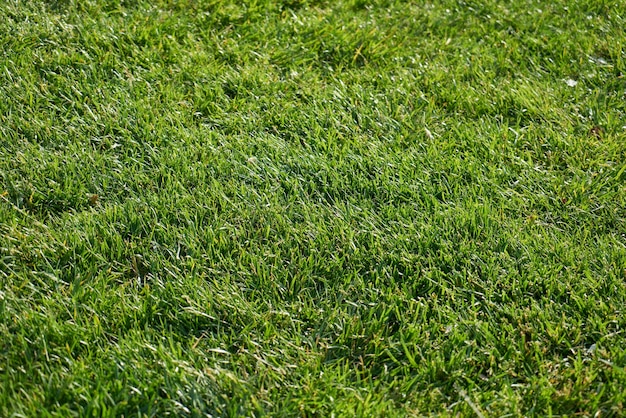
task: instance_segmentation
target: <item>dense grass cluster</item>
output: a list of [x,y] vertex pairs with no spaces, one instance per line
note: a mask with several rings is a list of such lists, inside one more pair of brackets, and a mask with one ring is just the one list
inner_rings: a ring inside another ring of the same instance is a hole
[[626,7],[624,0],[483,1],[147,0],[8,0],[0,2],[0,416],[228,416],[585,415],[623,415],[626,399]]

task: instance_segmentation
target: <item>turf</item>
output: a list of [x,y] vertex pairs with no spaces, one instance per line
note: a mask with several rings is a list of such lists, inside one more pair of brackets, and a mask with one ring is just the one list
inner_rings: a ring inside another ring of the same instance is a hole
[[0,3],[0,416],[69,416],[609,416],[626,414],[626,81],[626,5],[623,0],[480,1],[168,0],[7,0]]

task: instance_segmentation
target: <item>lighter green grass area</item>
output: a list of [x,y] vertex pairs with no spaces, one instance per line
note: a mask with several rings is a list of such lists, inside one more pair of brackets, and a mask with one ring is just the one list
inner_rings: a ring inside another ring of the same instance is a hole
[[623,0],[483,1],[168,0],[8,0],[0,2],[0,417],[135,416],[596,416],[625,415],[626,382],[626,4]]

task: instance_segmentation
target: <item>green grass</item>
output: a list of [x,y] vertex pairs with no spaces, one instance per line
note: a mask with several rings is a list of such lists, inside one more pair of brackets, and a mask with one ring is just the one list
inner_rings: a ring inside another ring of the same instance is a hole
[[443,1],[189,0],[7,0],[0,3],[0,416],[428,416],[615,416],[625,414],[626,389],[626,5],[623,0],[492,1]]

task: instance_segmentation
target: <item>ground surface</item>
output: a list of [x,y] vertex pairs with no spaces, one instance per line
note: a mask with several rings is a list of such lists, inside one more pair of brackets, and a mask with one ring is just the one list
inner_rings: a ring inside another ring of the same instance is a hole
[[626,397],[626,75],[625,1],[350,1],[69,0],[5,1],[0,2],[0,416],[123,416],[205,415],[338,416],[475,415],[479,416],[622,415]]

